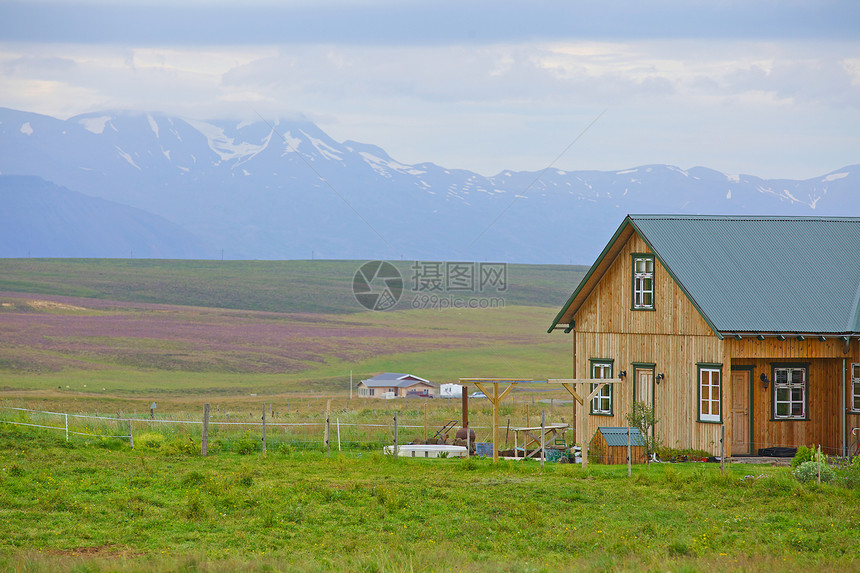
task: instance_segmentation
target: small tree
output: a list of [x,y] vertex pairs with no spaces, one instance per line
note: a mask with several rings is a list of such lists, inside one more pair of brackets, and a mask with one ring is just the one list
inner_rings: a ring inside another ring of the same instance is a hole
[[642,401],[634,402],[632,412],[626,415],[626,420],[630,426],[639,429],[641,436],[642,444],[646,451],[646,463],[650,463],[651,457],[661,445],[661,440],[654,430],[655,425],[660,421],[656,418],[653,406],[649,405]]

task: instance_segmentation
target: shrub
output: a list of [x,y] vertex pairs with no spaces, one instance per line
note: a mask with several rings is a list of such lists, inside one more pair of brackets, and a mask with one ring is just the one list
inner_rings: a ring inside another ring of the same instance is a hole
[[169,442],[165,450],[168,454],[197,455],[200,451],[200,447],[195,443],[191,437],[177,437]]
[[631,413],[627,414],[625,417],[629,426],[640,429],[641,438],[646,451],[646,458],[649,462],[652,456],[662,444],[660,438],[653,430],[659,420],[656,416],[654,408],[645,402],[635,402]]
[[815,455],[814,448],[810,448],[805,446],[800,446],[797,451],[791,463],[791,467],[795,468],[799,467],[802,463],[808,462],[815,461]]
[[234,442],[234,451],[241,455],[248,455],[257,450],[257,440],[249,434],[246,435]]
[[860,488],[860,456],[857,456],[839,473],[843,479],[845,487],[854,488]]
[[707,461],[713,455],[705,450],[691,449],[681,449],[665,447],[659,447],[657,450],[657,455],[660,461],[667,462]]
[[123,448],[125,444],[125,441],[115,438],[104,438],[96,444],[99,447],[112,451],[117,451]]
[[165,442],[165,438],[161,433],[148,432],[141,434],[135,438],[135,446],[145,449],[155,450],[160,449]]
[[[794,476],[799,482],[804,483],[817,480],[818,470],[818,463],[811,461],[807,461],[800,464],[794,471]],[[821,482],[827,482],[832,481],[835,475],[834,469],[822,461],[821,468]]]

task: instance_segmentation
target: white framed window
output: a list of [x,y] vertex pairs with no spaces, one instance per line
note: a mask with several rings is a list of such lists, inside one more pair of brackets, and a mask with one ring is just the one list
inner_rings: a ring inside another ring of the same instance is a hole
[[851,365],[852,395],[852,410],[856,411],[860,411],[860,364],[855,363]]
[[[591,406],[591,413],[599,415],[612,415],[612,406],[613,399],[612,384],[606,384],[601,389],[592,399]],[[611,379],[613,375],[612,372],[612,361],[604,360],[593,360],[591,362],[591,378],[596,379]],[[598,386],[595,384],[591,384],[591,392]]]
[[649,255],[634,255],[633,260],[633,269],[632,308],[635,310],[654,310],[654,257]]
[[773,371],[773,414],[775,419],[806,419],[807,387],[807,368],[803,366],[774,366]]
[[701,364],[698,366],[699,402],[699,421],[704,422],[721,422],[721,367],[718,365],[707,365]]

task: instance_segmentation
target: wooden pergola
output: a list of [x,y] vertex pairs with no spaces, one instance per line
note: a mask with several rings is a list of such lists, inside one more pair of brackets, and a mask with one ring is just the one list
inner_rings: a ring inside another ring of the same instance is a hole
[[[574,399],[576,426],[576,436],[582,443],[582,466],[587,468],[588,460],[587,453],[588,413],[585,409],[586,405],[597,395],[606,384],[619,384],[623,381],[619,379],[557,379],[529,380],[505,378],[459,378],[461,384],[474,383],[492,404],[493,412],[493,426],[492,430],[493,450],[493,461],[498,462],[499,407],[501,402],[511,391],[515,387],[521,384],[554,384],[561,385]],[[506,388],[499,392],[499,384],[507,384]],[[593,390],[586,391],[592,384],[596,385]],[[488,384],[492,384],[492,392],[488,391]]]

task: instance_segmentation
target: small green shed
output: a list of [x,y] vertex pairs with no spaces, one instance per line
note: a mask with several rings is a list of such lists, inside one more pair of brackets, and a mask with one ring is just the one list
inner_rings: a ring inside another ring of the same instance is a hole
[[642,436],[638,428],[618,427],[599,427],[590,443],[589,459],[595,463],[608,464],[627,464],[628,429],[630,438],[631,464],[646,463],[646,453]]

